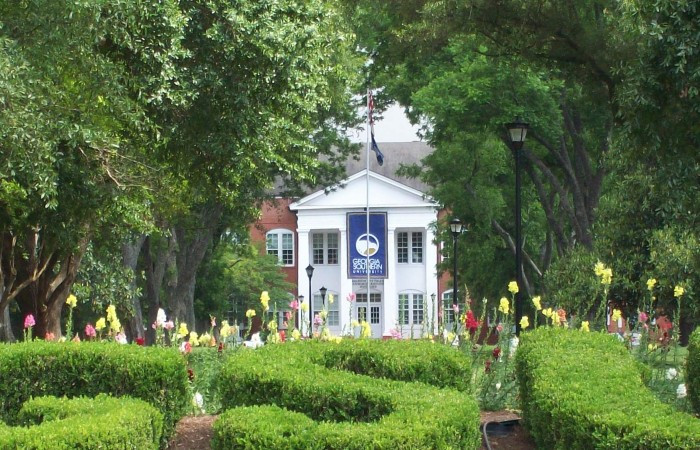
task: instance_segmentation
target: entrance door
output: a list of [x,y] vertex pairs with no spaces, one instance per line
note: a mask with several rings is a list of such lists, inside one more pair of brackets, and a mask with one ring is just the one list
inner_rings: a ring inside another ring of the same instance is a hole
[[[367,320],[367,312],[369,308],[369,320],[372,336],[374,338],[382,338],[382,297],[380,293],[370,293],[370,301],[368,305],[366,293],[358,293],[356,298],[357,304],[357,315],[356,319],[361,322]],[[359,337],[359,329],[355,334]]]

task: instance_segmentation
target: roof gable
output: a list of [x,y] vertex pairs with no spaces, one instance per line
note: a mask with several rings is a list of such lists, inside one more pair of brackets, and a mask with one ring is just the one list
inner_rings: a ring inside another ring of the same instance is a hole
[[[313,193],[290,205],[290,210],[321,209],[350,209],[366,207],[367,199],[367,189],[366,170],[362,170],[334,186]],[[369,176],[370,208],[409,207],[435,208],[437,204],[424,193],[371,171]]]

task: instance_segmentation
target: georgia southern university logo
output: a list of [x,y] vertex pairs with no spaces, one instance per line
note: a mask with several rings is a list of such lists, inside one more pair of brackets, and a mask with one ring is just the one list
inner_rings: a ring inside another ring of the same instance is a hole
[[368,264],[370,276],[387,278],[386,263],[386,213],[370,213],[369,233],[367,233],[367,216],[363,213],[348,213],[348,274],[350,278],[362,278],[367,276]]

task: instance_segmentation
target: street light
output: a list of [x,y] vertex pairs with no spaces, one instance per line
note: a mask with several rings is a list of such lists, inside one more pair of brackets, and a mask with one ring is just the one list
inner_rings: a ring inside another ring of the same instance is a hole
[[325,299],[327,291],[327,288],[323,287],[321,287],[320,290],[319,289],[322,299],[322,304],[325,309]]
[[450,227],[453,239],[453,310],[458,319],[458,309],[454,306],[458,306],[459,300],[458,293],[457,250],[457,243],[459,235],[463,232],[463,223],[457,218],[455,218],[450,221]]
[[309,280],[309,315],[308,336],[311,337],[312,335],[311,330],[311,326],[313,322],[313,318],[312,297],[312,290],[311,283],[314,270],[313,266],[309,264],[305,269]]
[[523,122],[518,118],[515,122],[506,124],[508,134],[515,157],[515,220],[516,224],[515,233],[515,246],[516,282],[518,286],[518,291],[515,295],[515,309],[516,335],[520,334],[521,328],[520,321],[522,317],[523,308],[522,301],[523,278],[522,267],[522,234],[521,230],[522,226],[521,211],[521,150],[523,146],[529,126],[529,124]]

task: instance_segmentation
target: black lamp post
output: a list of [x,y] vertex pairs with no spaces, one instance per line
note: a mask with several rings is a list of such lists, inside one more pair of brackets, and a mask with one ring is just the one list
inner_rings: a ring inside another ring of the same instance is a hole
[[456,316],[455,320],[458,321],[458,313],[455,305],[459,306],[458,287],[457,256],[457,243],[459,235],[462,233],[463,227],[463,223],[457,218],[453,218],[450,223],[450,227],[453,239],[453,306],[453,310]]
[[321,287],[320,290],[319,289],[322,299],[322,304],[325,309],[325,299],[327,291],[327,288],[323,287]]
[[515,220],[516,224],[515,233],[515,252],[516,274],[516,280],[518,287],[518,291],[515,295],[515,311],[516,335],[520,335],[521,327],[520,323],[523,311],[522,292],[523,287],[522,268],[522,235],[521,204],[521,151],[525,140],[529,125],[523,122],[519,119],[512,123],[506,124],[508,134],[515,157]]
[[309,319],[308,334],[310,338],[312,335],[311,331],[311,327],[313,323],[313,319],[312,296],[312,290],[311,283],[314,270],[313,266],[309,264],[305,269],[309,280]]

